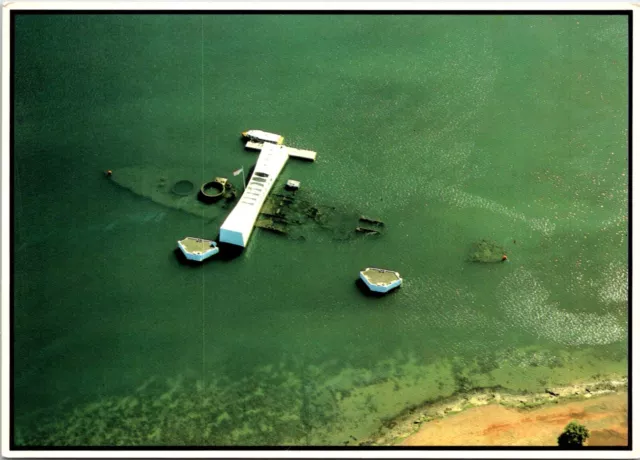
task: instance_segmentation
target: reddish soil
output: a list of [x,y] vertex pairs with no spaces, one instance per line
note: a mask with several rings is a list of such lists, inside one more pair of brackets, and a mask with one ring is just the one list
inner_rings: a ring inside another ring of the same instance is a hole
[[444,418],[424,423],[418,432],[405,439],[401,445],[414,446],[551,446],[557,445],[557,438],[569,421],[575,420],[587,427],[590,431],[589,446],[624,446],[628,445],[627,410],[627,392],[595,397],[579,401],[563,402],[531,410],[519,410],[495,404],[472,408]]

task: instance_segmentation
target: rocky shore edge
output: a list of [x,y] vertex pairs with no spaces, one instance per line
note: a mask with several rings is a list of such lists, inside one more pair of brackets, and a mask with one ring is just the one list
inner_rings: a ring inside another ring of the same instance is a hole
[[627,377],[612,377],[606,379],[563,386],[549,387],[545,388],[544,392],[515,394],[504,388],[500,387],[477,389],[464,394],[455,394],[448,398],[432,402],[428,401],[418,407],[410,408],[404,411],[395,418],[383,421],[383,427],[372,436],[358,443],[362,446],[390,446],[398,444],[411,435],[420,430],[422,424],[454,414],[470,408],[492,404],[500,404],[507,407],[523,410],[536,408],[546,405],[579,400],[628,390]]

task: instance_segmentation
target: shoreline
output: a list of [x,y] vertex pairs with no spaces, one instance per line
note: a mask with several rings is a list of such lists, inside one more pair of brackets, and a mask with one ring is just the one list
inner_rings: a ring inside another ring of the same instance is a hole
[[532,393],[512,393],[502,388],[477,389],[464,394],[459,394],[434,402],[427,402],[419,407],[407,409],[387,423],[380,430],[361,442],[360,446],[389,446],[398,445],[411,436],[417,433],[430,422],[445,419],[449,416],[461,413],[468,409],[476,408],[484,406],[495,405],[524,412],[557,404],[566,404],[579,401],[585,401],[595,397],[615,394],[628,391],[628,381],[626,376],[613,376],[609,378],[561,386],[547,387],[544,392]]

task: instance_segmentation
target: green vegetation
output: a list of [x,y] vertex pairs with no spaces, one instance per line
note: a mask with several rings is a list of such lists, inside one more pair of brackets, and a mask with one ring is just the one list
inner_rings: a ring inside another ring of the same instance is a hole
[[589,436],[589,432],[585,426],[580,424],[575,421],[571,421],[565,428],[562,434],[558,438],[558,445],[561,447],[581,447],[588,438]]
[[180,377],[163,382],[155,380],[129,395],[111,396],[52,415],[40,418],[30,426],[21,428],[21,435],[17,442],[23,446],[156,446],[169,445],[182,446],[279,445],[320,443],[322,439],[316,439],[318,428],[335,423],[335,405],[329,394],[304,375],[276,369],[263,371],[234,383],[225,379],[210,382],[194,381]]
[[517,407],[521,409],[529,410],[532,409],[536,409],[546,405],[556,403],[557,401],[558,400],[538,399],[533,399],[535,400],[526,401],[522,403],[523,404],[517,406],[513,406],[513,407]]

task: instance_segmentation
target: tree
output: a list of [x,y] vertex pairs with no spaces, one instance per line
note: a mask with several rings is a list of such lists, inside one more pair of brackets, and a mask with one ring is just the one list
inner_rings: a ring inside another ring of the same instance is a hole
[[575,421],[571,421],[565,428],[562,434],[558,438],[558,445],[561,447],[581,447],[590,435],[588,430],[585,426],[580,424]]

